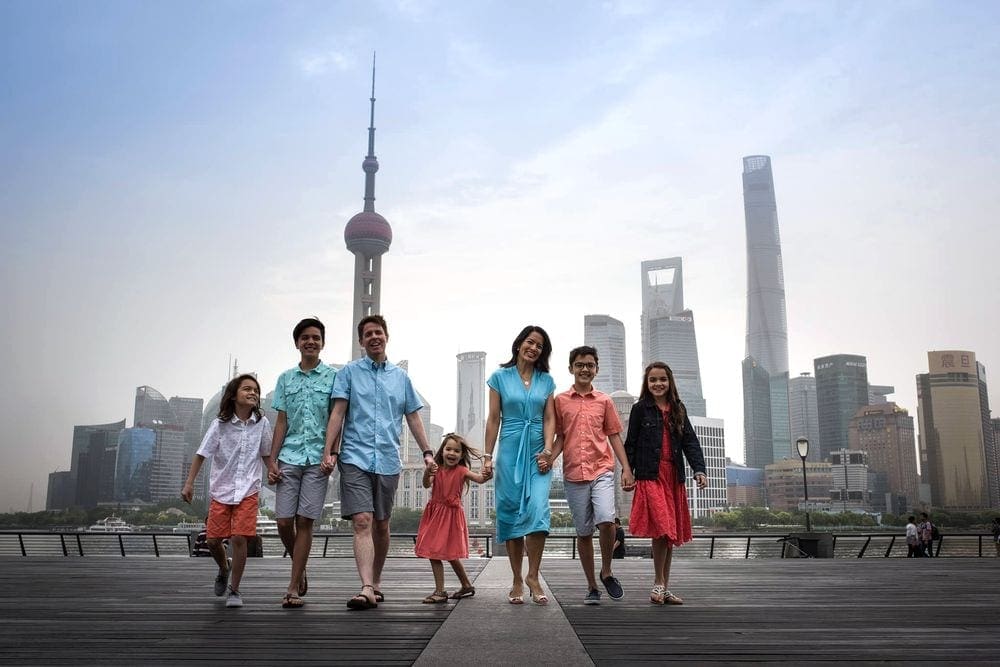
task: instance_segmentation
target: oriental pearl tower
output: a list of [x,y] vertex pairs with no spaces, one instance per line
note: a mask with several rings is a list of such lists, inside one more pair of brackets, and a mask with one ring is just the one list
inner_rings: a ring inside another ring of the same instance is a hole
[[388,250],[392,240],[392,231],[388,221],[374,210],[375,175],[379,167],[374,151],[375,63],[373,55],[373,61],[370,126],[368,130],[368,153],[362,164],[365,175],[364,209],[349,220],[345,228],[344,235],[347,249],[355,255],[352,339],[352,360],[364,355],[355,330],[358,321],[369,315],[380,314],[381,256]]

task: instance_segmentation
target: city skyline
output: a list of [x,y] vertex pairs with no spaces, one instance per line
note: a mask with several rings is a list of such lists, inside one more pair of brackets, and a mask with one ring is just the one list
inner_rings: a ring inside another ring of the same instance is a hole
[[510,356],[510,341],[526,323],[540,323],[553,338],[552,371],[558,388],[570,385],[565,355],[583,340],[582,315],[602,312],[626,323],[628,392],[637,395],[642,368],[635,266],[647,257],[684,257],[686,299],[697,312],[701,378],[711,415],[725,420],[727,455],[743,460],[740,362],[744,355],[746,270],[740,163],[744,155],[771,155],[778,184],[791,377],[812,369],[813,358],[849,352],[866,356],[871,378],[898,388],[892,400],[916,415],[915,376],[925,370],[928,349],[972,349],[990,374],[1000,372],[1000,315],[983,286],[1000,282],[1000,268],[991,260],[1000,235],[994,224],[1000,201],[991,179],[998,166],[1000,84],[985,63],[996,62],[1000,9],[990,3],[795,7],[782,3],[660,6],[639,2],[441,8],[422,3],[284,7],[101,5],[77,10],[14,1],[0,7],[7,100],[0,112],[0,266],[4,280],[1,367],[14,392],[0,416],[8,426],[0,446],[10,465],[0,475],[0,510],[26,508],[32,482],[36,509],[51,471],[68,468],[74,426],[128,419],[137,386],[208,401],[230,374],[230,356],[259,375],[265,392],[297,358],[290,330],[304,316],[318,315],[328,325],[324,361],[343,364],[351,355],[353,257],[344,247],[344,224],[357,210],[369,115],[371,52],[379,52],[379,210],[393,223],[393,247],[382,259],[382,309],[390,325],[389,358],[409,361],[410,375],[447,431],[455,411],[455,354],[482,349],[487,373]]

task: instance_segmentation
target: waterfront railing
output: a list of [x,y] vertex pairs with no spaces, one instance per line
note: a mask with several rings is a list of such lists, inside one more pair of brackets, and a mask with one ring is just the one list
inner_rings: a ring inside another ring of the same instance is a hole
[[[0,556],[42,557],[47,556],[80,557],[103,556],[132,557],[187,557],[193,554],[195,533],[179,533],[155,530],[126,533],[102,533],[31,530],[0,530]],[[783,558],[789,555],[789,535],[771,532],[748,532],[744,533],[697,533],[692,542],[674,551],[674,559],[734,559]],[[905,534],[893,532],[831,532],[834,558],[874,558],[907,557]],[[947,558],[990,557],[996,555],[992,534],[984,532],[945,533],[934,544],[934,556]],[[335,558],[353,556],[353,535],[349,532],[319,532],[314,535],[311,557]],[[574,534],[553,532],[546,541],[545,557],[578,558]],[[470,533],[469,553],[471,558],[490,558],[496,555],[494,535],[490,533]],[[390,557],[413,557],[414,532],[393,533]],[[260,545],[261,556],[280,557],[287,555],[278,535],[262,535]],[[650,539],[627,537],[627,557],[649,557],[651,549]]]

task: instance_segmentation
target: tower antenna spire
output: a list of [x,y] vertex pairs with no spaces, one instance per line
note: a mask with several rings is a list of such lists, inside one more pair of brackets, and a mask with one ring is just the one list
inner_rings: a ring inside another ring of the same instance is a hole
[[363,164],[363,168],[366,174],[364,204],[364,211],[374,212],[374,197],[375,174],[378,170],[378,163],[374,152],[375,142],[375,128],[374,124],[375,102],[375,61],[376,55],[373,50],[372,71],[372,84],[370,102],[370,125],[368,129],[368,153]]

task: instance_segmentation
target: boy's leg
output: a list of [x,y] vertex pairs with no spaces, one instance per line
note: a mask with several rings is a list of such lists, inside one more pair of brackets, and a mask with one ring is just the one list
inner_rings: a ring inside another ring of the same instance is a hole
[[[323,475],[318,464],[304,467],[290,466],[298,469],[299,481],[296,513],[294,518],[295,534],[293,547],[290,552],[292,560],[292,569],[287,594],[305,595],[304,581],[306,567],[312,544],[314,521],[320,518],[325,500],[328,476]],[[283,467],[282,473],[287,474]]]
[[614,522],[603,522],[598,525],[602,567],[600,573],[602,579],[612,575],[612,561],[615,539],[616,528]]
[[294,551],[292,555],[292,568],[290,582],[286,592],[298,594],[306,567],[312,543],[313,531],[313,519],[297,515],[295,519],[295,538]]
[[564,481],[564,488],[566,497],[571,513],[577,535],[577,547],[581,564],[588,584],[588,592],[597,588],[594,573],[593,537],[594,527],[594,517],[592,495],[592,487],[590,482],[580,482]]
[[599,476],[591,485],[592,516],[599,529],[601,552],[601,562],[600,579],[611,598],[618,601],[624,597],[624,590],[618,580],[613,574],[611,564],[613,553],[616,531],[614,521],[616,513],[614,504],[615,484],[613,470]]
[[207,545],[219,569],[214,584],[214,592],[217,597],[224,594],[229,580],[231,565],[222,541],[231,536],[231,513],[235,506],[229,506],[212,499],[210,505],[206,526]]
[[230,544],[232,551],[232,571],[229,586],[232,590],[238,592],[242,576],[244,571],[247,558],[247,538],[243,535],[233,535],[230,539]]
[[229,587],[238,593],[247,558],[247,539],[256,535],[256,520],[259,503],[258,494],[244,498],[239,505],[235,507],[231,515],[231,530],[230,545],[232,553],[232,570]]
[[294,556],[296,535],[295,517],[298,511],[299,498],[302,480],[302,467],[278,462],[283,476],[275,487],[275,509],[278,532],[286,552],[290,557]]

